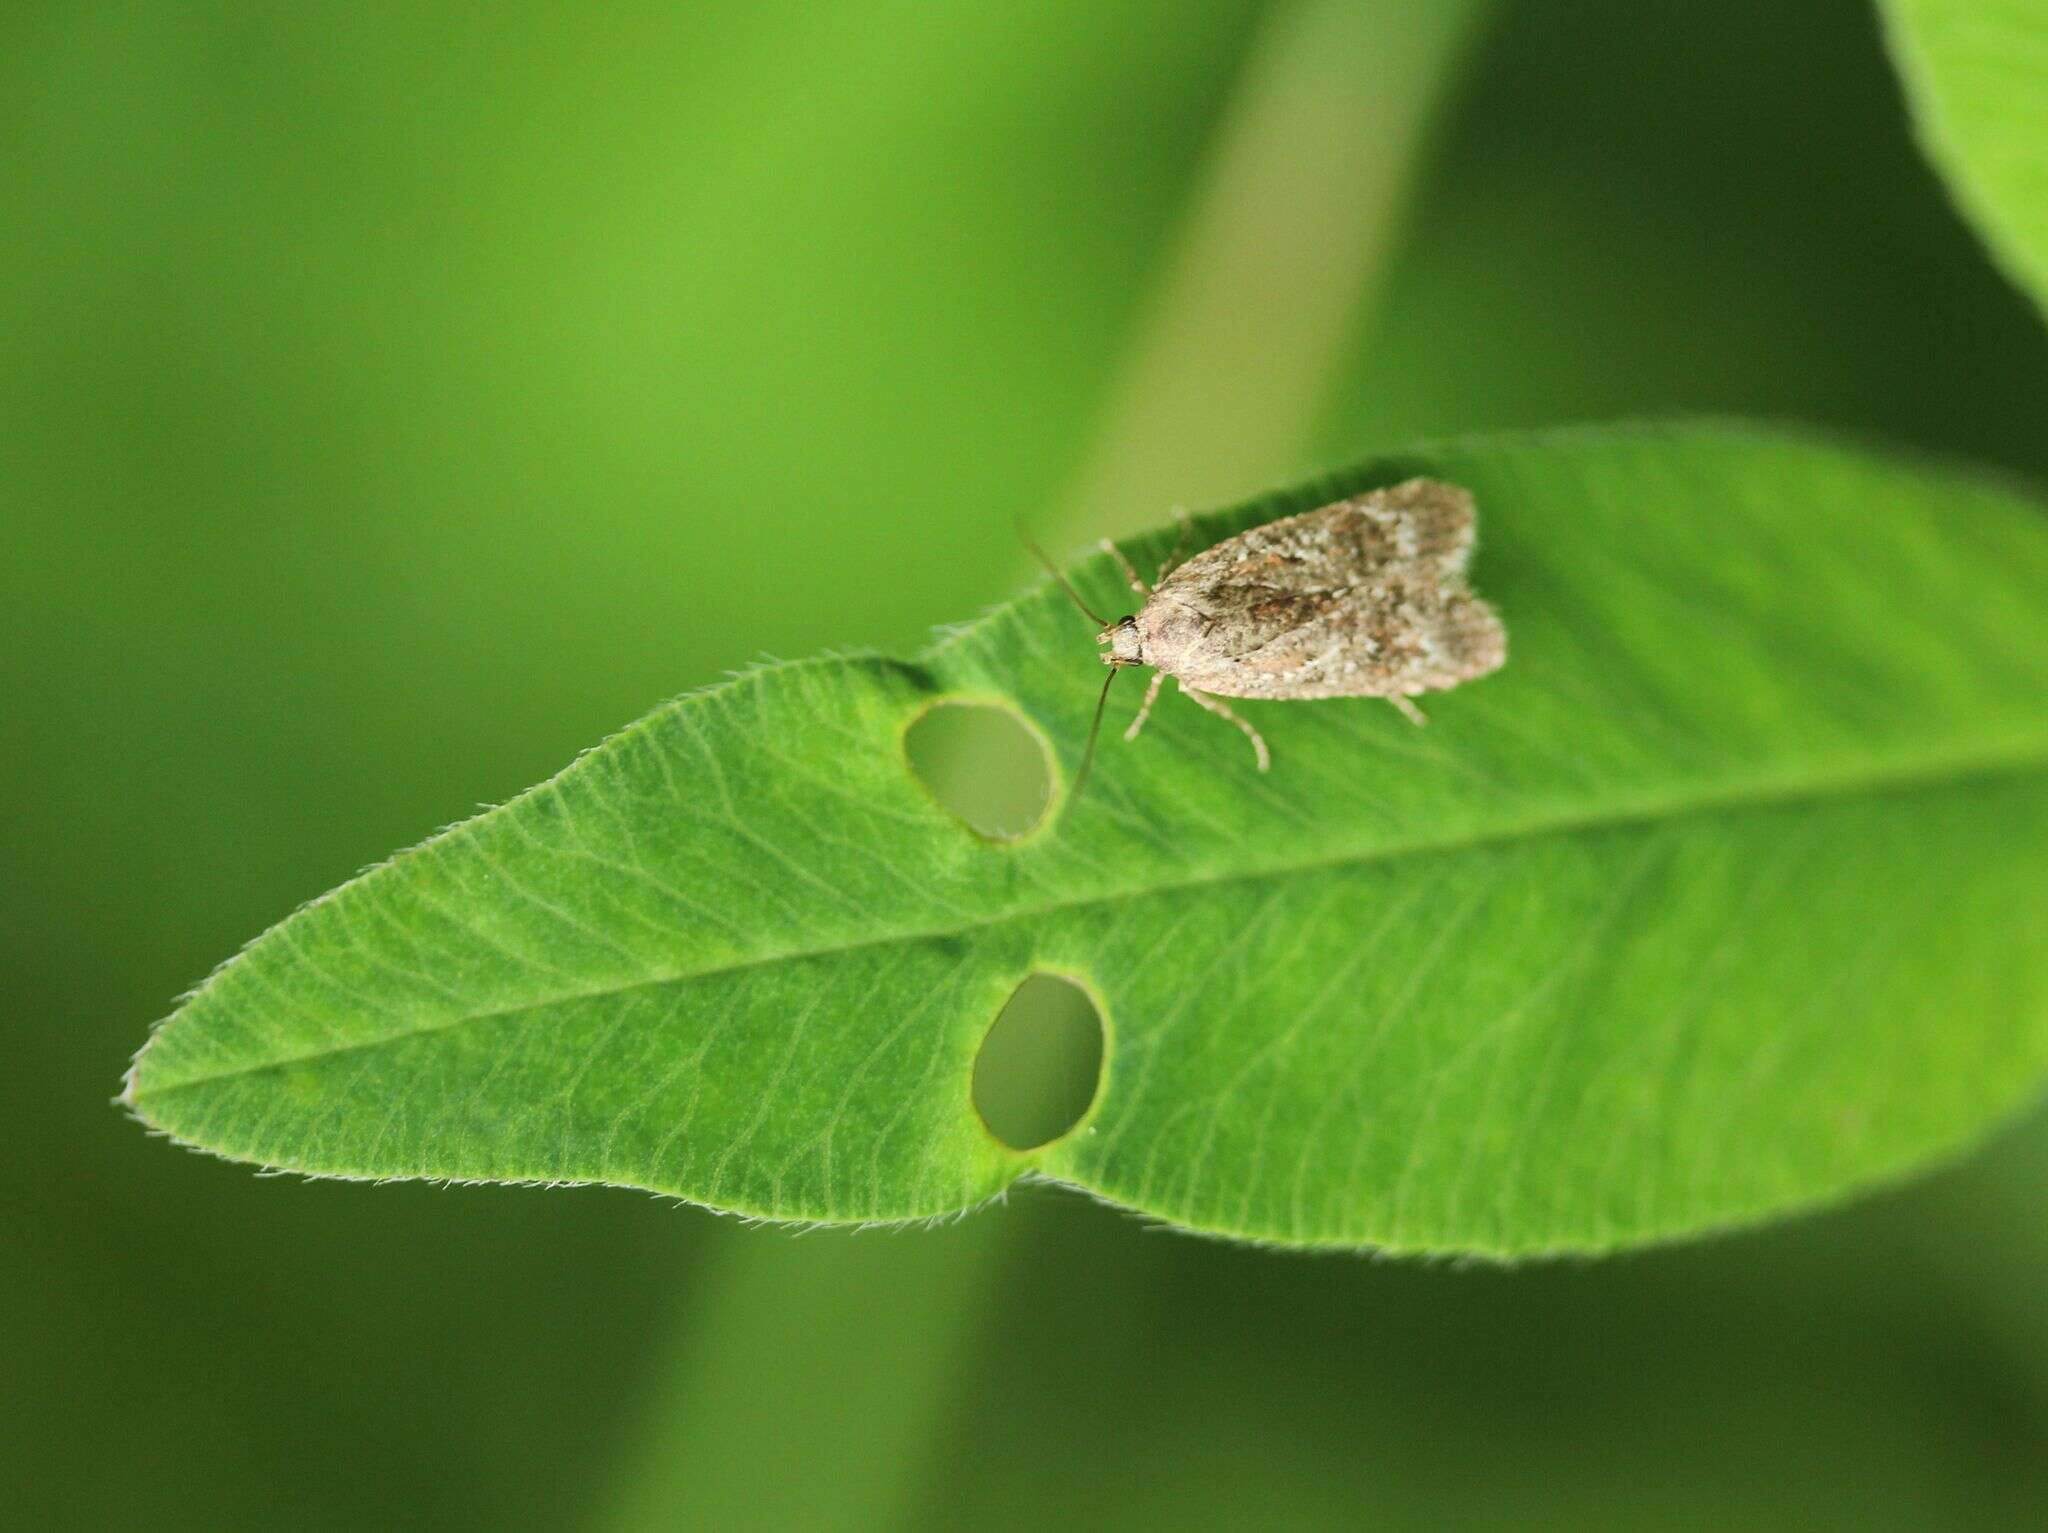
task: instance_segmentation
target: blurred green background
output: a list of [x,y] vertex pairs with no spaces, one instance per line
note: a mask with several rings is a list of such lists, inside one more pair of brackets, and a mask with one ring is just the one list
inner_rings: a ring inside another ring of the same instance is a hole
[[1682,410],[1779,414],[2048,474],[2048,334],[1995,275],[1915,152],[1871,14],[1850,0],[1676,4],[775,0],[674,6],[120,5],[10,7],[0,21],[0,813],[4,837],[6,1235],[0,1247],[0,1524],[24,1529],[1220,1526],[2020,1528],[2048,1516],[2048,1306],[2042,1299],[2048,1122],[2024,1123],[1964,1167],[1806,1223],[1606,1262],[1501,1270],[1256,1252],[1165,1233],[1046,1187],[934,1232],[789,1234],[626,1193],[268,1180],[149,1140],[109,1100],[150,1022],[248,936],[367,863],[535,780],[646,707],[763,654],[916,642],[1019,584],[1018,516],[1065,543],[1421,435]]

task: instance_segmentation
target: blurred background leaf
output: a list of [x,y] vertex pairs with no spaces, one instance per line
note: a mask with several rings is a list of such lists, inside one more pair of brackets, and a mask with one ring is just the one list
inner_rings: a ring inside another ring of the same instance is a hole
[[[0,1248],[0,1354],[9,1359],[0,1520],[44,1527],[560,1527],[713,1487],[741,1526],[902,1507],[900,1522],[1028,1526],[1152,1513],[1197,1526],[1375,1517],[1389,1526],[2011,1527],[2038,1516],[2048,1424],[2039,1122],[1936,1182],[1795,1228],[1600,1266],[1499,1273],[1264,1256],[1161,1235],[1049,1191],[930,1237],[786,1238],[628,1195],[269,1182],[150,1143],[107,1104],[140,1029],[253,930],[367,862],[523,785],[651,703],[767,651],[910,642],[1015,581],[1009,517],[1078,498],[1245,70],[1281,5],[834,3],[435,12],[399,5],[45,7],[0,22],[0,265],[1,789],[5,789],[8,1239]],[[1678,408],[1789,414],[2042,474],[2048,345],[1918,159],[1872,14],[1857,2],[1552,6],[1503,4],[1426,138],[1377,297],[1345,328],[1321,424],[1278,476],[1421,436]]]
[[1926,152],[1952,183],[1958,202],[2013,280],[2048,308],[2048,0],[1880,0],[1889,22],[1888,39],[1910,96]]

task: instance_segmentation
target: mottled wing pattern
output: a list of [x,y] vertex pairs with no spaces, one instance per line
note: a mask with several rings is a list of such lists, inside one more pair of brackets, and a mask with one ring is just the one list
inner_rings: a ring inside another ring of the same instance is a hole
[[1446,688],[1496,669],[1505,658],[1505,635],[1494,612],[1466,588],[1465,571],[1473,546],[1473,506],[1469,494],[1455,486],[1421,478],[1261,526],[1197,554],[1162,581],[1138,618],[1147,660],[1198,691],[1246,699],[1411,695]]

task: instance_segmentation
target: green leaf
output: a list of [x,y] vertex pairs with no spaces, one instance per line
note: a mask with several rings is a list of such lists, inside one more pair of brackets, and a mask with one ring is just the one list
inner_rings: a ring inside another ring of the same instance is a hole
[[[1770,1215],[1950,1154],[2034,1093],[2048,1048],[2048,521],[2012,491],[1963,475],[1738,427],[1604,429],[1453,444],[1363,466],[1197,523],[1205,539],[1420,472],[1470,487],[1482,517],[1475,582],[1505,616],[1511,659],[1500,674],[1428,701],[1427,730],[1378,701],[1247,704],[1275,755],[1260,777],[1240,735],[1169,693],[1139,743],[1110,742],[1070,816],[1007,845],[977,837],[938,808],[905,768],[903,733],[937,699],[1003,700],[1045,737],[1070,780],[1101,674],[1087,624],[1045,587],[955,632],[914,663],[867,656],[772,666],[658,709],[539,787],[313,902],[221,969],[155,1034],[125,1094],[147,1123],[230,1157],[328,1175],[621,1182],[773,1219],[898,1220],[947,1214],[1035,1172],[1184,1226],[1279,1242],[1510,1253],[1612,1247]],[[997,1144],[969,1105],[976,1046],[1012,990],[1034,970],[1070,975],[1097,998],[1108,1034],[1101,1091],[1081,1128],[1028,1155]],[[1123,599],[1106,558],[1074,572],[1091,604]]]
[[2012,280],[2048,310],[2048,0],[1883,0],[1891,51],[1905,82],[1926,152],[1949,181],[1959,203]]

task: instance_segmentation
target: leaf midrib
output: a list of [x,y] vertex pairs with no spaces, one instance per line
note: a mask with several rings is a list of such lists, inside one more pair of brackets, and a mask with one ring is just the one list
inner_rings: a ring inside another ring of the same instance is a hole
[[360,1052],[572,1002],[621,995],[763,966],[984,930],[1009,922],[1138,898],[1393,861],[1429,854],[1447,854],[1596,831],[1863,797],[1904,796],[2032,775],[2048,769],[2048,744],[2032,742],[2009,753],[1880,767],[1862,776],[1787,783],[1753,782],[1738,788],[1596,812],[1558,814],[1467,835],[1391,843],[1371,849],[1240,872],[1198,874],[1131,889],[1014,907],[998,913],[945,925],[899,930],[880,936],[781,951],[476,1011],[368,1039],[305,1050],[154,1086],[142,1083],[146,1052],[121,1099],[132,1108],[144,1101],[247,1076]]

